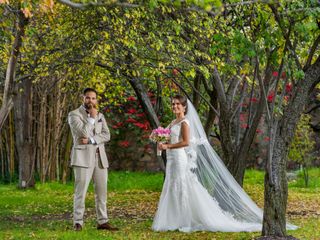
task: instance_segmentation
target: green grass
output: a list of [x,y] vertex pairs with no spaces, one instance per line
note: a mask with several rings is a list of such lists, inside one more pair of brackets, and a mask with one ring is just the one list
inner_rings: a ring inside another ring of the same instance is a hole
[[119,191],[136,190],[157,191],[161,191],[162,187],[163,178],[163,174],[162,173],[158,173],[140,172],[141,173],[125,171],[121,172],[112,172],[112,170],[109,174],[108,182],[109,180],[108,187],[109,191]]
[[[108,211],[111,224],[121,227],[119,232],[96,231],[94,196],[93,189],[91,185],[86,199],[86,214],[83,232],[73,232],[71,215],[72,211],[73,183],[69,183],[64,185],[56,182],[42,184],[38,183],[35,188],[23,191],[17,189],[15,185],[0,185],[0,239],[158,239],[219,239],[242,240],[252,239],[261,233],[244,233],[198,232],[189,234],[177,232],[152,232],[151,227],[153,217],[162,186],[163,174],[157,173],[115,172],[111,171],[109,175],[108,190]],[[299,230],[287,232],[300,239],[313,240],[320,239],[320,198],[318,181],[320,169],[312,169],[309,176],[316,184],[310,184],[311,188],[305,188],[301,184],[301,176],[295,181],[289,183],[289,197],[288,210],[290,222],[299,226]],[[263,207],[263,172],[248,170],[245,176],[245,189],[248,193],[259,206]]]
[[[313,189],[319,190],[320,188],[320,168],[313,168],[309,170],[309,179],[308,190],[315,190]],[[294,181],[292,181],[289,185],[289,187],[296,188],[300,188],[305,189],[305,183],[303,177],[303,172],[299,170],[295,172],[298,174],[298,179]]]

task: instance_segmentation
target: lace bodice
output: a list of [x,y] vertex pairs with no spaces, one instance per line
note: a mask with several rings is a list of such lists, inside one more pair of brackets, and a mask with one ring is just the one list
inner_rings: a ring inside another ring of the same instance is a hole
[[181,127],[183,122],[187,123],[189,126],[189,121],[186,119],[184,119],[180,121],[179,122],[170,124],[169,127],[171,131],[170,136],[170,143],[173,144],[180,142],[182,137],[181,132]]

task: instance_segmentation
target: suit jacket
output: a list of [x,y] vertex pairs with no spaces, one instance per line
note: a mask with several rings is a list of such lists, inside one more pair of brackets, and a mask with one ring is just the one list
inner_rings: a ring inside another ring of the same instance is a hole
[[[95,164],[95,156],[97,149],[99,150],[101,162],[103,168],[107,168],[109,166],[104,144],[110,140],[110,132],[103,114],[99,113],[95,119],[95,123],[93,124],[89,123],[88,119],[88,115],[83,106],[80,106],[77,110],[71,111],[68,115],[68,121],[71,131],[73,138],[73,146],[71,154],[71,166],[89,167]],[[88,138],[92,138],[95,140],[95,144],[80,144],[80,139],[84,137]]]

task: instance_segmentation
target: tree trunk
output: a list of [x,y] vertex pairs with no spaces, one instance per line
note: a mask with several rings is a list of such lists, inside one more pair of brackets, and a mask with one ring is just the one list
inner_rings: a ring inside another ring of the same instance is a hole
[[232,165],[234,165],[232,159],[234,155],[235,151],[234,145],[233,145],[231,137],[231,124],[230,119],[231,117],[228,112],[222,112],[222,108],[220,108],[221,110],[219,122],[220,133],[222,150],[223,150],[223,158],[224,162],[228,169],[231,173],[236,179],[237,180],[236,176],[233,173],[232,169],[237,167]]
[[46,176],[46,168],[48,161],[48,141],[46,137],[47,132],[48,134],[47,121],[47,98],[46,94],[44,94],[40,96],[40,100],[39,127],[39,132],[38,136],[39,140],[38,147],[40,148],[39,151],[39,162],[40,168],[39,172],[40,176],[40,180],[41,182],[45,182]]
[[143,84],[137,79],[130,79],[129,82],[133,88],[139,100],[142,107],[146,114],[148,120],[151,125],[152,128],[157,128],[160,124],[160,123],[156,114],[154,110],[151,102],[149,98],[146,90]]
[[20,92],[17,96],[15,102],[14,110],[15,114],[15,128],[16,140],[17,154],[19,165],[19,188],[27,188],[34,187],[35,183],[34,178],[34,161],[33,157],[32,132],[32,95],[31,91],[32,87],[32,82],[30,78],[26,78],[22,83],[18,85]]
[[200,89],[200,85],[202,81],[203,76],[204,77],[202,73],[198,71],[197,70],[196,75],[194,81],[194,88],[197,90],[197,91],[195,91],[193,91],[193,97],[192,102],[196,110],[198,110],[200,102],[200,96],[198,92]]
[[[211,130],[213,124],[216,117],[216,115],[215,111],[211,108],[209,110],[207,121],[206,121],[204,129],[206,133],[207,137],[209,137]],[[210,103],[216,110],[218,106],[218,103],[216,95],[217,95],[216,90],[214,87],[210,95]]]
[[17,60],[20,52],[20,48],[22,44],[22,37],[24,36],[25,32],[25,28],[28,23],[28,20],[20,10],[17,14],[16,26],[15,31],[16,29],[15,37],[12,48],[10,56],[7,67],[6,74],[4,89],[3,99],[2,104],[0,111],[0,131],[10,111],[13,106],[13,102],[12,95],[15,76],[16,70]]
[[286,168],[286,160],[291,141],[294,135],[295,128],[313,89],[320,80],[320,58],[319,56],[316,62],[306,70],[304,79],[302,82],[298,82],[291,100],[283,116],[275,130],[274,139],[271,137],[270,145],[274,140],[273,148],[269,151],[266,169],[265,182],[265,190],[264,213],[262,236],[275,236],[282,237],[286,236],[286,220],[285,216],[286,210],[288,193],[287,189]]
[[243,139],[240,144],[237,148],[236,152],[233,157],[232,160],[231,166],[235,165],[236,167],[233,171],[233,173],[238,183],[242,186],[243,184],[244,177],[246,166],[247,161],[251,146],[253,141],[261,118],[264,112],[265,106],[265,101],[261,98],[251,124],[244,134]]
[[[251,145],[253,141],[261,118],[264,112],[266,105],[266,101],[263,96],[263,82],[260,78],[260,100],[257,106],[255,111],[250,113],[252,114],[251,121],[248,121],[248,126],[242,136],[241,141],[237,138],[239,137],[237,132],[233,130],[236,127],[240,127],[238,122],[231,118],[232,112],[232,108],[226,107],[226,104],[221,101],[220,106],[221,111],[219,125],[220,127],[221,143],[224,154],[224,160],[225,164],[230,172],[239,184],[241,187],[243,184],[244,176],[248,157]],[[271,75],[270,75],[267,67],[264,82],[268,81]]]
[[65,151],[63,155],[62,154],[63,159],[62,166],[62,182],[65,184],[67,181],[67,177],[69,174],[70,170],[69,166],[70,166],[69,158],[70,160],[70,154],[72,146],[72,138],[71,131],[68,131],[66,138],[65,149]]
[[[157,128],[160,124],[160,123],[149,98],[146,90],[144,86],[140,81],[141,80],[131,78],[129,81],[137,96],[143,109],[146,114],[147,118],[153,129]],[[165,167],[166,161],[165,156],[166,155],[162,154],[162,157],[158,157],[158,159],[160,166],[163,171],[165,171]]]
[[8,160],[9,164],[10,162],[9,167],[10,181],[13,181],[14,179],[15,167],[16,163],[15,150],[15,140],[14,136],[15,134],[14,123],[14,119],[12,111],[10,114],[9,112],[9,133],[8,140],[7,138],[9,149],[8,147],[9,151],[8,157],[9,156]]

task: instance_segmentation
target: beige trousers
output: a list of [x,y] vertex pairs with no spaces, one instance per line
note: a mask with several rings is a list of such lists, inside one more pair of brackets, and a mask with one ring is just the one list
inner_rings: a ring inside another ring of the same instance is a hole
[[95,203],[97,219],[98,224],[102,224],[108,221],[106,202],[107,200],[107,187],[108,169],[102,167],[99,155],[97,152],[94,165],[88,168],[73,166],[74,172],[75,182],[74,201],[73,222],[74,224],[78,223],[83,225],[83,219],[85,208],[85,199],[88,187],[91,179],[93,180],[94,185],[95,199]]

